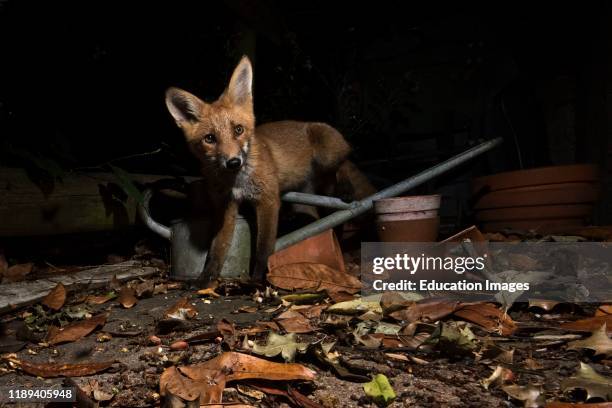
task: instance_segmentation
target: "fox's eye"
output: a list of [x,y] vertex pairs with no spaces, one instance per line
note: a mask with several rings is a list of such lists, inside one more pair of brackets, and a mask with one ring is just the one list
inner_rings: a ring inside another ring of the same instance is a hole
[[243,126],[241,125],[236,125],[234,129],[236,135],[240,135],[243,134],[244,130]]
[[204,141],[209,144],[212,144],[216,142],[216,138],[214,134],[210,133],[204,136]]

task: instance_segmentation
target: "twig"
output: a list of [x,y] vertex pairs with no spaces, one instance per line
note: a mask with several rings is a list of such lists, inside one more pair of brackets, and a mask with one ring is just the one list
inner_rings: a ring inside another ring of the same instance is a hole
[[112,163],[129,159],[153,155],[162,152],[162,148],[158,148],[154,150],[147,152],[133,154],[124,156],[106,161],[97,165],[91,166],[79,167],[71,169],[70,172],[73,172],[81,170],[102,169],[106,166]]

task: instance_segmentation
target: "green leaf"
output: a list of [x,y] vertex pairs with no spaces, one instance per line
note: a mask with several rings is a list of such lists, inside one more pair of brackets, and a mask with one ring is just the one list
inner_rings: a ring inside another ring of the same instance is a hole
[[121,187],[131,198],[135,199],[138,203],[142,204],[144,202],[144,198],[140,190],[136,186],[131,179],[129,173],[122,169],[118,167],[108,164],[108,165],[115,176],[118,182]]
[[395,399],[396,395],[388,380],[386,376],[382,374],[377,374],[372,381],[363,385],[364,390],[367,396],[373,399],[377,403],[387,405]]

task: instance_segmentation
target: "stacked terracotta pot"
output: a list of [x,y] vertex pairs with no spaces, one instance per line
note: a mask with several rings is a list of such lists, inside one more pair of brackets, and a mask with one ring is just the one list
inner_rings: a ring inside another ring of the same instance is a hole
[[569,165],[565,166],[546,167],[501,173],[474,179],[472,191],[477,200],[474,207],[476,219],[483,231],[493,232],[506,229],[521,230],[534,230],[541,233],[554,233],[585,225],[588,221],[600,192],[597,167],[593,165]]
[[377,218],[377,229],[380,240],[386,242],[433,242],[437,240],[439,222],[438,211],[441,199],[440,195],[428,195],[426,196],[412,196],[392,198],[375,201],[374,207]]

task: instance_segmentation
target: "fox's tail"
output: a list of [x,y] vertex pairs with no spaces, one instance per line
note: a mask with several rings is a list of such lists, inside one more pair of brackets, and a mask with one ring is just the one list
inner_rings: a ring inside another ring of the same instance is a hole
[[336,188],[335,195],[345,201],[349,202],[357,200],[361,200],[373,194],[377,191],[365,175],[359,170],[355,164],[346,159],[336,172]]

